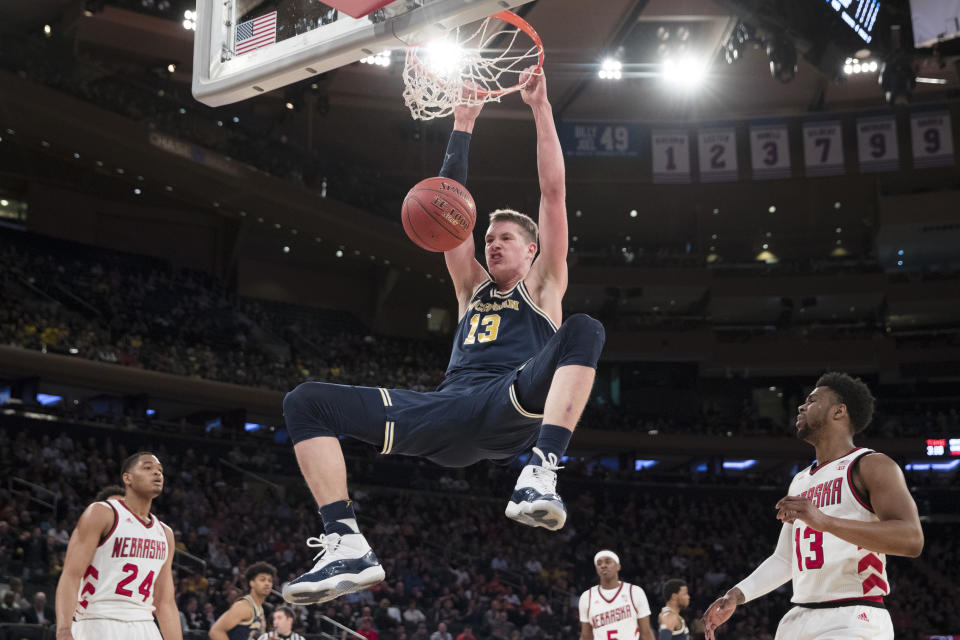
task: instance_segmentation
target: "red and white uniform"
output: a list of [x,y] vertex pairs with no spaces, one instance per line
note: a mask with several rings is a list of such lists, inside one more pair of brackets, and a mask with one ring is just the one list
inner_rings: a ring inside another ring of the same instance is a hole
[[[791,546],[793,603],[798,605],[782,619],[776,638],[798,640],[830,637],[882,639],[894,637],[889,613],[881,607],[883,599],[890,591],[885,554],[869,551],[831,534],[818,531],[798,520],[793,523]],[[842,457],[822,466],[810,466],[796,475],[789,488],[789,495],[807,497],[825,514],[838,518],[868,522],[880,521],[866,499],[858,493],[853,482],[853,469],[863,456],[874,452],[870,449],[857,448]]]
[[622,581],[616,589],[602,589],[598,584],[582,594],[579,603],[580,621],[592,625],[594,640],[633,640],[640,636],[638,619],[649,617],[651,613],[646,595],[641,587]]
[[[794,522],[793,535],[794,554],[792,571],[793,591],[792,602],[797,604],[859,599],[869,599],[880,603],[890,590],[886,569],[886,554],[868,551],[833,535],[817,531],[799,520]],[[866,500],[858,494],[853,483],[852,471],[859,458],[874,451],[858,447],[846,455],[823,466],[811,466],[797,474],[791,483],[788,495],[807,497],[826,515],[849,520],[875,522],[879,520]]]
[[[154,584],[170,554],[164,526],[152,515],[147,523],[139,519],[121,500],[104,501],[114,512],[114,526],[98,546],[81,582],[73,628],[75,638],[87,637],[114,638],[126,633],[128,637],[161,637],[153,620]],[[109,624],[115,622],[128,623],[123,625]]]

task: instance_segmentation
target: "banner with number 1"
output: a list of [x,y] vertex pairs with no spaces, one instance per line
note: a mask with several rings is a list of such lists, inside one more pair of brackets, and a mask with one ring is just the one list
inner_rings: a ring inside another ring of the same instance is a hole
[[653,183],[689,183],[691,179],[689,144],[688,132],[684,130],[653,130],[651,137]]
[[949,166],[954,164],[954,155],[950,114],[945,111],[940,112],[923,112],[911,114],[911,128],[914,166],[918,168],[941,166]]

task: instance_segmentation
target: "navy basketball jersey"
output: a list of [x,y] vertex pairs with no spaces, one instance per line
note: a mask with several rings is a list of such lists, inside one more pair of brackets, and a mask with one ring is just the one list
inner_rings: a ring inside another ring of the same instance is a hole
[[492,280],[478,286],[464,315],[460,320],[454,342],[450,361],[446,372],[447,380],[467,374],[501,375],[519,367],[539,352],[558,329],[546,313],[536,305],[522,280],[507,292],[499,292]]
[[242,599],[247,600],[253,609],[253,614],[251,618],[233,627],[226,632],[229,640],[256,640],[265,630],[264,622],[265,620],[262,606],[258,605],[250,595],[246,595]]

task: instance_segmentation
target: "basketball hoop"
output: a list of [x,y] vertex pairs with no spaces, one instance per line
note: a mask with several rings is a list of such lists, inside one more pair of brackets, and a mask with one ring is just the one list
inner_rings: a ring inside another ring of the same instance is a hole
[[529,79],[521,82],[521,73],[529,66],[536,65],[535,73],[539,73],[544,59],[543,45],[536,31],[524,20],[510,11],[502,11],[485,18],[474,30],[470,25],[456,28],[441,38],[407,48],[403,78],[405,86],[403,98],[414,119],[425,120],[449,116],[457,105],[478,105],[492,101],[498,101],[505,95],[520,90]]

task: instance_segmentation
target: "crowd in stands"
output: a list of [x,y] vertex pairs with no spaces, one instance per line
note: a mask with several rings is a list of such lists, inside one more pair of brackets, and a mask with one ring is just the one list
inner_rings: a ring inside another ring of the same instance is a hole
[[[63,354],[191,377],[287,391],[306,379],[431,391],[442,380],[449,352],[448,337],[427,341],[372,336],[358,320],[345,313],[236,296],[215,278],[198,271],[175,268],[164,261],[21,233],[0,231],[0,296],[15,303],[0,306],[0,344]],[[759,415],[749,398],[722,408],[690,391],[688,396],[673,388],[658,390],[640,403],[613,405],[600,395],[589,404],[583,421],[588,428],[665,433],[681,432],[715,435],[791,435],[783,425]],[[906,406],[881,405],[871,430],[878,435],[949,435],[960,427],[960,407],[947,403]]]
[[[484,464],[458,473],[423,463],[351,458],[351,473],[360,524],[384,565],[388,579],[376,587],[315,608],[296,608],[296,629],[308,634],[325,630],[322,614],[376,640],[565,639],[579,634],[576,603],[580,593],[597,581],[590,561],[598,548],[614,548],[621,558],[621,578],[643,586],[655,613],[661,607],[660,586],[671,577],[687,579],[693,599],[685,614],[696,634],[701,629],[694,620],[706,605],[771,553],[780,527],[771,509],[779,491],[638,484],[626,474],[605,478],[589,477],[574,465],[562,473],[561,488],[570,508],[570,521],[558,534],[523,527],[503,517],[503,505],[517,471]],[[184,629],[202,632],[247,588],[242,579],[246,566],[263,559],[276,566],[281,584],[313,564],[304,540],[318,533],[319,519],[297,476],[269,476],[288,489],[280,494],[217,463],[217,443],[165,439],[157,442],[137,433],[31,431],[0,429],[0,471],[19,482],[0,492],[0,614],[8,622],[26,621],[49,606],[70,531],[80,513],[102,487],[118,482],[120,462],[132,451],[149,447],[166,463],[165,493],[154,502],[157,516],[175,529],[177,541],[176,591]],[[960,546],[947,525],[926,525],[927,546],[922,560],[893,561],[889,572],[895,589],[887,601],[902,639],[960,629],[960,617],[950,602],[956,601]],[[730,640],[769,639],[788,605],[789,589],[782,589],[738,612],[722,637]],[[396,478],[422,488],[397,490]],[[289,458],[290,450],[280,446],[272,455]],[[436,489],[461,483],[460,491]],[[282,604],[273,595],[267,608]]]
[[[449,347],[445,339],[439,343],[372,337],[346,314],[332,314],[312,309],[313,321],[285,314],[285,306],[236,297],[213,279],[197,271],[177,269],[158,261],[66,243],[31,242],[20,239],[0,244],[0,284],[4,299],[19,302],[0,308],[0,343],[181,375],[287,391],[310,377],[348,384],[381,385],[425,390],[434,388],[442,378]],[[14,234],[4,234],[4,240],[14,240]]]

